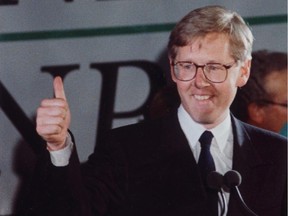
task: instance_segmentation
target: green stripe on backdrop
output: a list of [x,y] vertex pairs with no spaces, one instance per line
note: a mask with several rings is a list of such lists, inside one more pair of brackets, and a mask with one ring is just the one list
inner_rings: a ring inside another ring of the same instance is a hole
[[[24,41],[33,40],[63,39],[72,38],[93,37],[108,36],[115,35],[113,36],[128,34],[152,33],[163,32],[169,32],[173,27],[176,23],[167,23],[165,24],[157,24],[139,25],[131,26],[109,27],[100,28],[82,29],[62,30],[40,31],[29,32],[7,33],[0,33],[0,42]],[[287,23],[287,14],[283,15],[267,16],[252,17],[248,17],[244,19],[250,26],[255,25],[263,25],[272,24]]]

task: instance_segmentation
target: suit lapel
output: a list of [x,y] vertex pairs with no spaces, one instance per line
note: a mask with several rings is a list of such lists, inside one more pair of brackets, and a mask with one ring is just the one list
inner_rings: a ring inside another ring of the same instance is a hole
[[182,182],[183,185],[181,187],[186,188],[184,193],[191,201],[191,207],[194,206],[201,209],[205,208],[205,193],[204,186],[200,178],[200,173],[197,164],[187,140],[182,130],[176,113],[168,118],[164,121],[162,126],[161,141],[162,148],[164,153],[167,157],[171,158],[171,163],[169,167],[171,169],[170,172],[174,172],[176,173],[174,177],[177,182]]
[[[262,180],[261,175],[269,170],[270,164],[262,160],[257,151],[250,135],[244,124],[232,116],[232,124],[234,141],[233,152],[233,169],[239,172],[242,178],[241,185],[238,187],[245,202],[249,205],[248,203],[253,203],[257,198],[257,190],[260,190],[261,180]],[[231,193],[229,203],[229,210],[228,215],[244,215],[245,210],[241,206],[236,194]]]
[[163,127],[161,135],[161,142],[162,148],[166,155],[168,155],[172,158],[177,158],[177,161],[174,161],[174,163],[180,163],[188,169],[186,171],[191,170],[189,173],[191,172],[193,179],[196,179],[200,181],[196,183],[202,182],[200,180],[200,175],[198,169],[197,164],[191,149],[185,136],[182,130],[178,120],[177,114],[175,114],[163,122]]
[[253,169],[262,165],[263,163],[262,159],[259,156],[254,148],[249,135],[247,131],[242,124],[238,120],[233,117],[232,119],[233,135],[234,139],[233,156],[233,169],[239,171],[243,179],[245,179]]

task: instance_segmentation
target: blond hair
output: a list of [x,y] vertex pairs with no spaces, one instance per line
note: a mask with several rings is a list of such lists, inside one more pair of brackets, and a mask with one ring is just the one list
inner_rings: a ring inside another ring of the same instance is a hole
[[251,30],[240,15],[223,7],[219,6],[208,6],[200,8],[194,10],[189,13],[183,18],[178,22],[172,31],[169,38],[168,49],[168,54],[171,59],[175,59],[177,52],[177,48],[185,46],[189,44],[194,39],[205,36],[210,33],[223,33],[228,35],[230,41],[231,53],[232,57],[236,60],[244,61],[246,59],[251,59],[251,55],[253,42],[253,36]]

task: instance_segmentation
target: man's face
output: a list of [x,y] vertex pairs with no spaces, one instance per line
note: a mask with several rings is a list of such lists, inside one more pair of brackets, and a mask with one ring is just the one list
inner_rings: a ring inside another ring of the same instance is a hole
[[[245,62],[237,62],[229,69],[227,79],[221,83],[213,83],[209,81],[204,77],[203,70],[199,68],[195,77],[195,78],[189,81],[181,81],[177,80],[173,72],[173,67],[171,67],[171,73],[173,81],[177,84],[177,88],[181,99],[182,104],[193,120],[203,125],[207,128],[211,128],[214,127],[224,120],[224,119],[229,113],[229,108],[235,96],[238,87],[242,86],[246,83],[249,76],[249,72],[250,60]],[[226,65],[234,64],[235,60],[231,56],[228,36],[224,34],[214,33],[210,33],[204,37],[193,40],[193,42],[184,47],[179,47],[177,53],[175,61],[190,61],[201,66],[208,63],[220,63]],[[171,59],[169,63],[173,63]]]
[[[281,71],[283,72],[275,71],[273,72],[266,77],[265,78],[264,87],[268,94],[273,98],[273,102],[281,104],[287,104],[287,70]],[[278,133],[287,121],[287,107],[276,104],[267,104],[267,106],[264,106],[263,109],[264,113],[263,114],[263,120],[260,124],[259,126],[264,128]]]

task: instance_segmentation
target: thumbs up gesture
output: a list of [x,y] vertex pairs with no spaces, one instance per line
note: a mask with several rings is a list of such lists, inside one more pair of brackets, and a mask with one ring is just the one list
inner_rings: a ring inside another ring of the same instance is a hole
[[44,99],[41,103],[39,108],[37,109],[36,126],[37,133],[47,142],[47,146],[50,151],[59,150],[65,147],[65,143],[68,132],[68,129],[70,125],[71,117],[69,108],[65,94],[63,83],[61,77],[55,77],[53,84],[54,86],[54,98],[50,99]]

